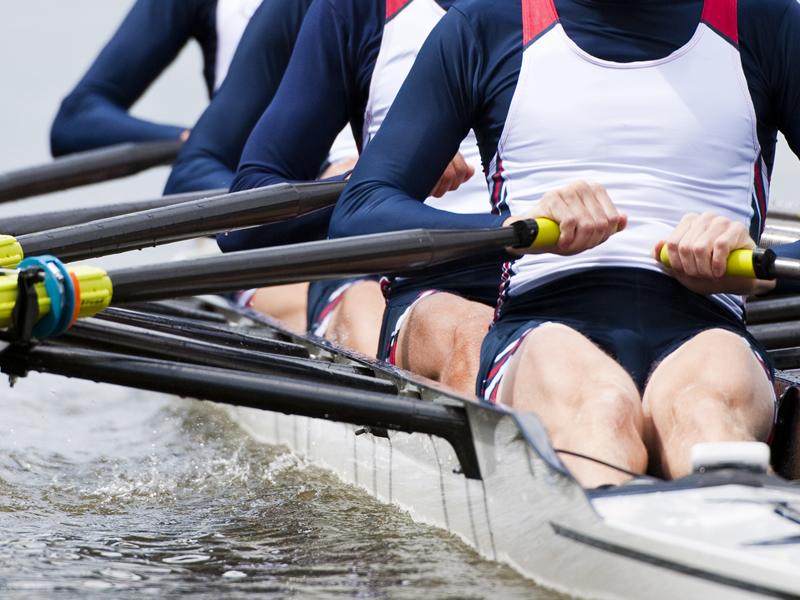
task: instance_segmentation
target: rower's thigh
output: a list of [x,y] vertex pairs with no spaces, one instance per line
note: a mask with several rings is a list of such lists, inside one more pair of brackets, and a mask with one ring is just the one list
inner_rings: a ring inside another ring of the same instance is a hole
[[530,332],[512,358],[499,390],[499,401],[518,410],[537,412],[547,422],[576,422],[597,417],[605,422],[632,422],[635,429],[641,430],[641,405],[639,393],[632,379],[620,365],[581,333],[565,325],[546,322]]
[[643,407],[647,424],[668,437],[669,430],[679,426],[686,426],[686,421],[695,421],[698,430],[718,427],[724,425],[761,440],[766,439],[770,432],[774,413],[774,393],[772,384],[761,362],[745,338],[727,330],[711,329],[698,334],[667,356],[655,370],[650,378],[644,396]]
[[282,322],[290,329],[299,333],[304,333],[307,328],[306,320],[308,289],[308,282],[299,283],[258,289],[252,299],[252,307],[259,312],[270,316]]
[[400,329],[398,336],[396,357],[398,366],[431,378],[438,380],[444,367],[455,359],[461,362],[467,361],[475,374],[477,372],[481,345],[493,317],[493,308],[478,302],[471,301],[454,294],[439,292],[421,299],[414,303]]

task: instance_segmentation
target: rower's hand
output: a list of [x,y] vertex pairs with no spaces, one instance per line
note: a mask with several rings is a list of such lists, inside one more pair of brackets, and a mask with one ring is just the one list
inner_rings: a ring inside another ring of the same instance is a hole
[[346,173],[353,170],[357,162],[358,158],[357,156],[353,156],[335,162],[330,164],[321,175],[318,179],[325,179]]
[[546,216],[559,224],[560,236],[556,247],[524,250],[514,249],[515,253],[529,253],[550,252],[563,255],[572,255],[594,247],[602,243],[612,235],[624,229],[628,218],[617,210],[604,187],[600,184],[578,181],[567,186],[544,194],[526,213],[507,218],[503,225],[507,226],[516,221]]
[[440,198],[450,191],[455,191],[475,174],[475,168],[467,163],[461,154],[458,152],[448,165],[429,195],[436,198]]
[[189,138],[191,134],[191,130],[190,129],[186,129],[181,132],[179,139],[180,141],[185,143]]
[[742,249],[754,249],[756,245],[745,226],[728,218],[710,213],[697,214],[690,213],[685,215],[667,240],[658,241],[654,249],[656,258],[659,259],[663,247],[666,246],[672,273],[678,281],[694,292],[702,294],[720,293],[755,294],[765,293],[774,288],[776,282],[726,275],[727,260],[733,250]]

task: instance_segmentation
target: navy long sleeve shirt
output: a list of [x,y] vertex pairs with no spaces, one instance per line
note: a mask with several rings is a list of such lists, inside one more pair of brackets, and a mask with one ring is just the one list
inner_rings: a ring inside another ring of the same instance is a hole
[[245,143],[255,124],[273,99],[287,66],[302,22],[311,0],[266,0],[255,13],[243,35],[224,82],[193,129],[192,134],[174,163],[165,190],[166,194],[230,187]]
[[[436,228],[470,228],[491,225],[483,215],[455,215],[421,203],[469,128],[475,129],[485,167],[496,152],[520,71],[523,48],[521,1],[517,0],[461,0],[451,9],[428,38],[378,134],[364,153],[332,217],[330,236],[337,237],[417,227]],[[741,58],[758,123],[758,135],[767,169],[772,169],[777,131],[782,130],[795,153],[800,153],[800,4],[795,0],[739,0],[739,34]],[[622,2],[606,0],[555,0],[562,24],[573,40],[588,53],[604,59],[625,62],[664,57],[688,41],[701,18],[702,0],[675,0],[671,2]],[[495,217],[494,226],[502,223],[502,217]]]
[[112,38],[74,89],[63,101],[51,129],[51,153],[55,156],[121,143],[177,139],[185,128],[174,124],[159,124],[134,117],[127,112],[191,39],[197,40],[202,48],[204,59],[204,76],[210,94],[214,87],[217,36],[216,31],[216,0],[138,0]]

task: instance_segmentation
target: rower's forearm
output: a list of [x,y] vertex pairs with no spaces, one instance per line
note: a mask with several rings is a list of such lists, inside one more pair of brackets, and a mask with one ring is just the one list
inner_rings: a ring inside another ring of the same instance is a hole
[[502,226],[504,216],[487,213],[473,214],[462,214],[436,209],[395,189],[368,182],[360,182],[345,189],[336,206],[330,225],[329,237],[335,238],[420,228],[429,229],[473,229],[498,227]]
[[226,189],[230,188],[235,173],[219,161],[209,157],[200,158],[196,157],[184,157],[182,152],[174,164],[163,193],[167,195],[214,189]]
[[329,207],[293,219],[240,230],[222,233],[217,236],[217,243],[223,253],[231,252],[321,240],[326,237],[333,207]]
[[86,151],[128,142],[146,142],[179,139],[185,128],[173,125],[155,123],[134,117],[121,108],[103,99],[98,98],[81,100],[67,98],[62,105],[51,128],[50,136],[51,154],[56,157],[77,152]]

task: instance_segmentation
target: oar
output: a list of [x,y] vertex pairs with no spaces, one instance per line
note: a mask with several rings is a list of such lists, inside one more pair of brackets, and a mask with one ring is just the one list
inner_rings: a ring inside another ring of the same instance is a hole
[[20,236],[37,232],[79,224],[101,219],[173,205],[192,200],[222,195],[228,191],[224,189],[219,189],[157,197],[153,199],[119,202],[99,206],[50,211],[12,217],[3,218],[0,222],[0,232],[10,236]]
[[289,414],[330,420],[373,428],[436,435],[448,441],[454,449],[464,475],[469,478],[480,478],[480,470],[465,409],[461,406],[420,400],[317,382],[308,382],[240,371],[129,356],[121,354],[43,345],[29,350],[13,347],[0,354],[0,363],[4,372],[14,376],[25,376],[31,370],[126,386],[134,388],[208,400],[224,404],[249,407]]
[[[769,249],[756,248],[754,249],[740,249],[732,251],[727,260],[726,275],[772,280],[779,278],[794,279],[800,279],[800,260],[778,257],[773,250]],[[668,267],[670,263],[667,249],[665,245],[661,250],[660,257],[661,263]]]
[[290,219],[334,205],[346,183],[340,182],[316,182],[301,184],[281,184],[214,197],[188,201],[149,210],[21,236],[17,238],[0,236],[0,267],[12,267],[19,256],[54,255],[63,261],[75,261],[217,233],[223,231]]
[[87,319],[78,323],[63,336],[58,341],[96,349],[127,353],[183,362],[238,370],[269,375],[289,377],[339,385],[347,385],[355,389],[388,393],[397,393],[397,386],[386,380],[358,374],[353,367],[335,364],[308,358],[289,357],[278,354],[252,351],[228,345],[198,340],[174,333],[168,333],[95,319]]
[[73,154],[39,166],[29,167],[0,174],[0,203],[132,175],[155,166],[170,164],[176,157],[182,144],[180,140],[170,141],[120,144],[106,148]]
[[[86,266],[78,266],[68,270],[55,258],[27,259],[20,266],[40,268],[45,281],[36,284],[35,297],[30,296],[33,307],[23,306],[26,314],[34,310],[39,318],[34,337],[46,337],[63,332],[76,317],[93,315],[112,304],[157,300],[199,294],[217,293],[245,288],[364,274],[394,273],[431,267],[452,260],[483,254],[493,254],[506,247],[522,248],[547,242],[552,222],[544,219],[542,235],[536,221],[521,221],[507,228],[472,230],[414,230],[330,240],[243,252],[216,257],[108,271]],[[18,290],[19,277],[14,272],[0,277],[0,328],[12,323],[12,313],[19,297],[26,297],[27,292]]]

